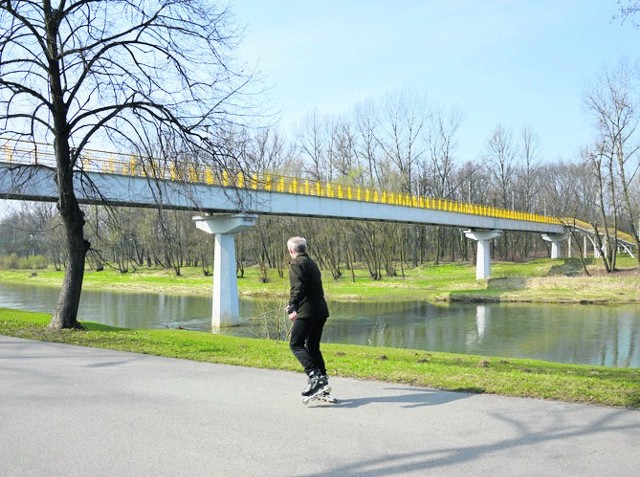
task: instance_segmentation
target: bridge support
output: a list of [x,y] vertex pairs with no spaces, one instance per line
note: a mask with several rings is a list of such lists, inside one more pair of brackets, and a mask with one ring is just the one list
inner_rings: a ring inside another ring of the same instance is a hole
[[223,326],[235,326],[240,324],[236,268],[236,259],[234,234],[254,226],[257,216],[240,214],[238,215],[193,217],[197,228],[207,233],[215,235],[213,286],[212,311],[212,327],[214,331]]
[[562,258],[562,241],[566,240],[568,236],[567,234],[553,234],[550,233],[546,234],[542,234],[542,238],[547,241],[551,242],[551,258]]
[[501,235],[502,231],[498,230],[486,231],[481,231],[467,230],[464,232],[466,237],[477,241],[476,274],[476,279],[478,280],[490,278],[490,252],[489,241]]

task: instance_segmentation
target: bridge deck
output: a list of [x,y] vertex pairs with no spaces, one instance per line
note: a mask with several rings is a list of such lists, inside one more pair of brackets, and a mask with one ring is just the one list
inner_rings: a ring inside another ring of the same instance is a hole
[[[565,230],[559,218],[525,212],[436,198],[411,195],[334,182],[324,182],[272,174],[190,167],[180,169],[174,164],[147,158],[143,161],[135,156],[99,151],[89,151],[81,161],[82,180],[78,181],[76,191],[80,200],[86,203],[101,203],[110,202],[116,205],[140,207],[152,207],[160,200],[164,207],[204,212],[241,213],[301,216],[382,221],[454,226],[478,229],[494,229],[551,233],[561,233]],[[50,145],[10,147],[7,142],[4,155],[0,160],[0,198],[48,201],[55,201],[57,196],[52,170],[55,163]],[[154,177],[148,173],[148,164],[154,161]]]

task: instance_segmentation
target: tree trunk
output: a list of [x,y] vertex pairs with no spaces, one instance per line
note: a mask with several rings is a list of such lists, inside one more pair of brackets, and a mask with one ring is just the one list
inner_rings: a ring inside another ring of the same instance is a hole
[[67,258],[64,280],[59,294],[56,308],[49,326],[54,329],[71,328],[82,328],[77,319],[84,274],[85,258],[91,244],[85,239],[83,230],[84,222],[84,215],[76,199],[72,183],[72,172],[68,169],[64,172],[58,175],[60,195],[58,206],[66,234]]

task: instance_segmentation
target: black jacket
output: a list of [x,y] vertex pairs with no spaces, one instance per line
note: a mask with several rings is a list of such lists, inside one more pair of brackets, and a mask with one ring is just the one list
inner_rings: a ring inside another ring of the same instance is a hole
[[325,300],[321,278],[321,273],[316,263],[305,253],[301,253],[291,260],[289,271],[289,277],[291,286],[289,303],[291,311],[295,310],[298,314],[298,318],[327,318],[329,314],[328,306]]

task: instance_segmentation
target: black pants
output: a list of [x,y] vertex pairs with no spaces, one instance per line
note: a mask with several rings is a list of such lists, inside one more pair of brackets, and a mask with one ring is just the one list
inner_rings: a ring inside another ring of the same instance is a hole
[[312,370],[319,370],[322,374],[326,375],[326,369],[322,354],[320,350],[320,342],[324,326],[328,318],[299,318],[294,320],[291,332],[290,349],[301,364],[308,376]]

